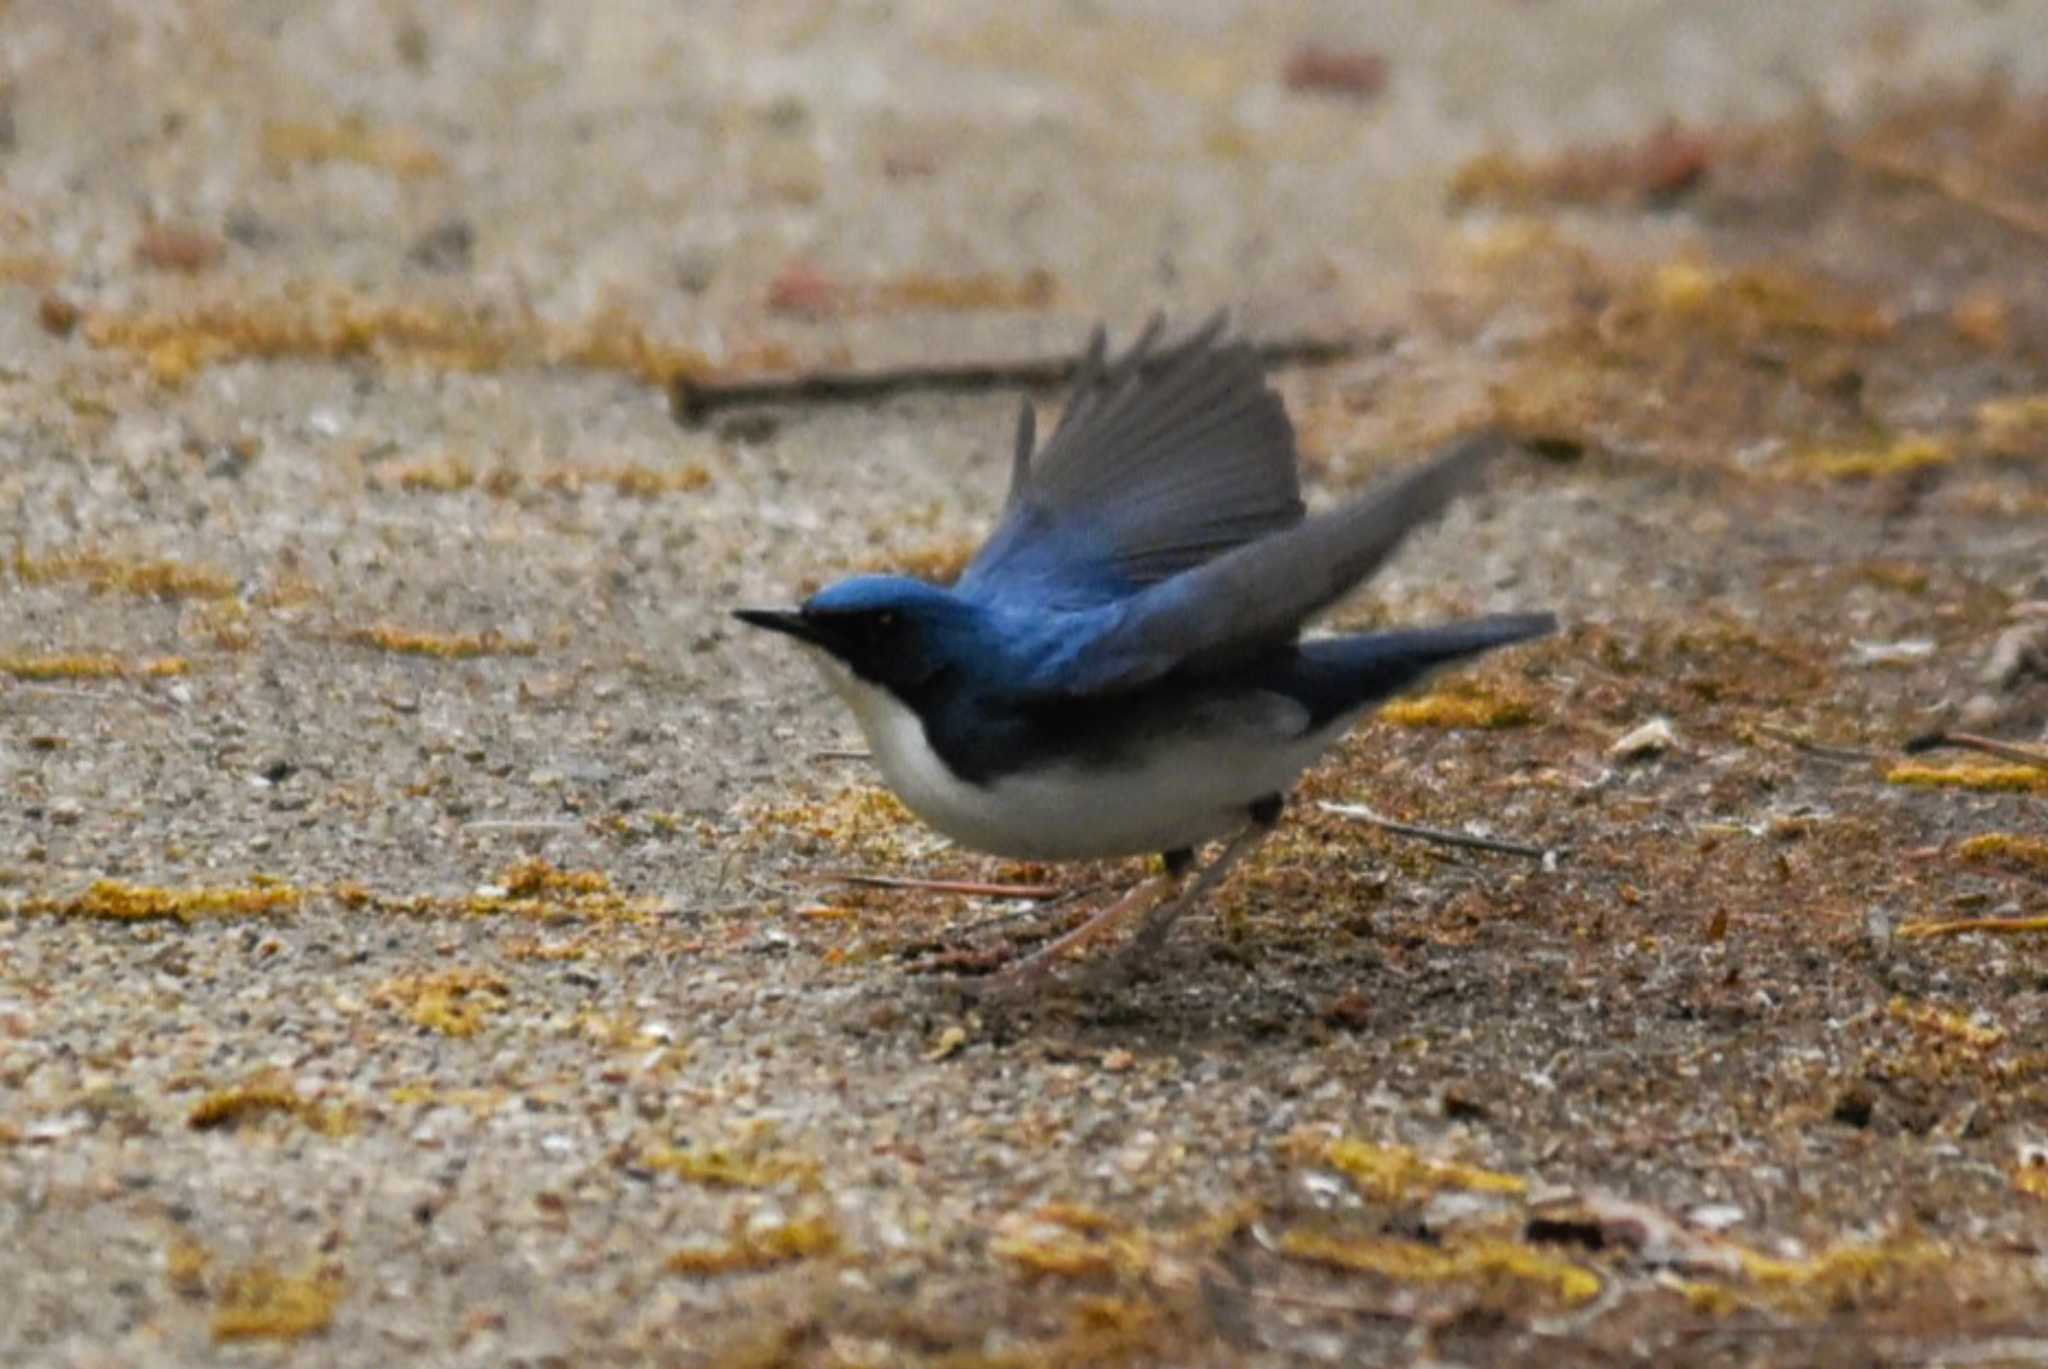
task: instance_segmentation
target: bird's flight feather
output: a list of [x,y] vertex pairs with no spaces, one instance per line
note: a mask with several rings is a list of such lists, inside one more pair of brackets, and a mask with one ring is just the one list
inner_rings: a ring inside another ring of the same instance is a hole
[[1357,501],[1243,545],[1186,572],[1160,582],[1120,605],[1103,630],[1060,659],[1048,684],[1052,692],[1072,697],[1130,690],[1175,671],[1198,674],[1225,670],[1292,640],[1306,620],[1335,603],[1375,570],[1413,528],[1432,519],[1506,441],[1499,434],[1485,433],[1461,441],[1443,455],[1394,476]]
[[1035,426],[1028,405],[1020,419],[1004,518],[955,588],[963,597],[988,604],[1024,598],[1037,607],[1069,611],[1092,608],[1144,590],[1242,545],[1299,523],[1303,517],[1291,424],[1249,345],[1219,340],[1226,319],[1219,314],[1184,342],[1155,351],[1162,325],[1157,317],[1124,355],[1110,362],[1098,328],[1078,371],[1072,399],[1041,451],[1031,452]]

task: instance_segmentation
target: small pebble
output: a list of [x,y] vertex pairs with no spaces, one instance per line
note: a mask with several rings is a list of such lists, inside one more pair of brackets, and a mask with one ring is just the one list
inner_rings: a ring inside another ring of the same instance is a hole
[[1617,740],[1610,748],[1609,755],[1621,759],[1638,759],[1661,754],[1675,748],[1678,743],[1677,735],[1667,719],[1656,718],[1634,729]]
[[1728,1203],[1709,1203],[1695,1206],[1686,1213],[1686,1220],[1689,1225],[1701,1229],[1714,1232],[1725,1230],[1744,1222],[1746,1214],[1740,1206]]

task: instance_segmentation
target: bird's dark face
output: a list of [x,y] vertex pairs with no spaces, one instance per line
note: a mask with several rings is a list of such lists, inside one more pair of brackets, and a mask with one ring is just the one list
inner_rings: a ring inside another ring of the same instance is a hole
[[973,609],[945,590],[917,581],[895,577],[860,577],[820,591],[797,610],[737,610],[734,615],[747,624],[786,634],[827,654],[859,678],[910,700],[963,662],[963,653],[972,650]]

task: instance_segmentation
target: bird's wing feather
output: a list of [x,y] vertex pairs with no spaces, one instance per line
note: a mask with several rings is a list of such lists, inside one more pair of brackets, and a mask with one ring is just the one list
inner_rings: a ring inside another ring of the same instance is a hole
[[1026,596],[1046,608],[1089,608],[1142,590],[1261,536],[1295,525],[1302,519],[1292,427],[1250,346],[1220,340],[1225,320],[1221,313],[1181,344],[1155,351],[1162,324],[1157,317],[1124,355],[1109,362],[1101,329],[1095,332],[1061,421],[1034,458],[1028,405],[1020,421],[1004,518],[957,585],[958,593],[985,601]]
[[1433,518],[1506,440],[1489,432],[1463,440],[1442,455],[1391,478],[1355,502],[1247,544],[1156,585],[1118,606],[1102,631],[1048,665],[1026,688],[1071,696],[1112,693],[1142,685],[1179,668],[1195,672],[1225,670],[1294,637],[1305,620],[1339,600],[1381,564],[1411,529]]
[[1318,727],[1336,717],[1382,701],[1417,684],[1442,669],[1491,650],[1553,633],[1558,626],[1555,614],[1540,612],[1499,615],[1427,627],[1325,637],[1303,642],[1295,656],[1285,691],[1306,709],[1309,727]]

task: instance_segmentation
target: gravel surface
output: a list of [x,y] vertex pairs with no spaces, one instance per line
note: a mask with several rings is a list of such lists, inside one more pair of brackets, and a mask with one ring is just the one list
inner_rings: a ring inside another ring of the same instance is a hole
[[[14,4],[0,20],[0,1363],[594,1364],[2033,1363],[2048,1355],[2041,1252],[2048,1239],[2048,766],[1900,746],[1937,727],[2048,744],[2048,6],[1517,3],[909,5]],[[1053,416],[1058,390],[990,380],[677,411],[673,394],[798,375],[1066,357],[1097,318],[1124,335],[1155,308],[1188,322],[1222,304],[1259,339],[1316,352],[1277,369],[1320,503],[1476,422],[1507,422],[1531,448],[1400,556],[1351,621],[1554,607],[1568,627],[1363,726],[1306,784],[1282,834],[1135,984],[994,1009],[938,983],[1038,945],[1078,913],[987,894],[841,883],[832,872],[1081,888],[1141,871],[1014,866],[944,847],[873,787],[845,716],[787,648],[732,625],[731,606],[785,603],[854,567],[955,568],[997,508],[1020,390]],[[1544,861],[1421,844],[1319,804],[1534,843]]]

